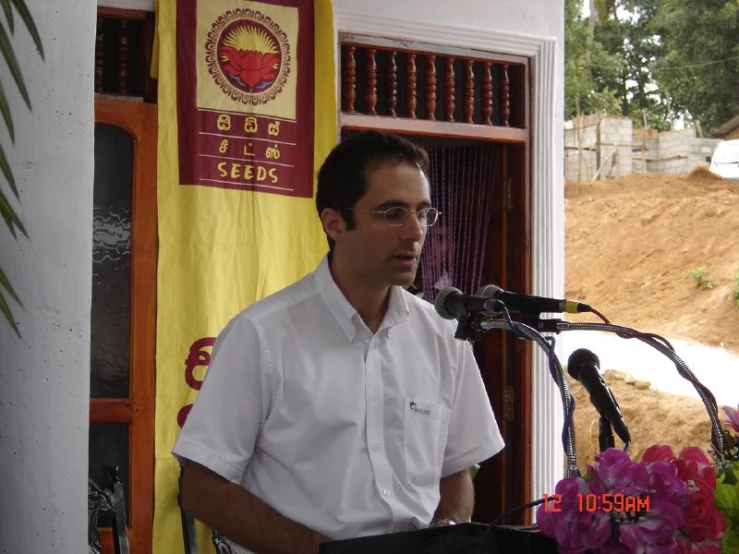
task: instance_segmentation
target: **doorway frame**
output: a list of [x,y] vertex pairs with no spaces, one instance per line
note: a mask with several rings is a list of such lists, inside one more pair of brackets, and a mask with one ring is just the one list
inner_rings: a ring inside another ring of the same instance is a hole
[[[426,22],[394,16],[390,17],[372,10],[361,11],[338,5],[334,8],[334,44],[339,45],[341,35],[354,34],[375,36],[527,57],[530,61],[530,142],[527,184],[530,191],[527,199],[531,223],[527,246],[530,250],[529,281],[519,292],[538,295],[560,297],[564,291],[564,188],[561,129],[556,129],[558,76],[557,52],[563,48],[555,38],[523,35],[478,28]],[[562,448],[558,438],[564,420],[556,386],[547,372],[547,358],[539,349],[532,349],[529,359],[530,390],[513,401],[530,406],[530,452],[523,461],[528,491],[521,491],[531,499],[540,498],[543,493],[551,491],[563,476]],[[336,69],[336,97],[340,98],[340,69]],[[336,48],[335,68],[340,68],[341,48]],[[564,55],[560,52],[560,63]]]

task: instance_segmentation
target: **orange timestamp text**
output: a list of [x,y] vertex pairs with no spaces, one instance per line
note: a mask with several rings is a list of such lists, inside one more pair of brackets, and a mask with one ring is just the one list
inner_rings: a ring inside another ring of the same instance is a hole
[[[608,493],[600,494],[587,494],[577,493],[577,508],[580,513],[585,512],[596,512],[596,511],[620,513],[621,512],[636,513],[641,512],[645,513],[650,511],[650,496],[643,497],[635,495],[622,494],[618,493],[612,494]],[[544,511],[558,512],[562,511],[561,507],[562,497],[560,494],[543,494],[543,501]]]

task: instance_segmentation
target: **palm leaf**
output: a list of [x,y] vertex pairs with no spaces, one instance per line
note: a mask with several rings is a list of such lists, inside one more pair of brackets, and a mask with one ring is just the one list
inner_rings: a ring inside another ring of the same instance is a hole
[[[41,38],[30,12],[27,7],[24,0],[11,0],[29,32],[32,38],[42,60],[44,59],[44,53]],[[8,0],[3,0],[1,1],[5,2]],[[11,29],[12,31],[12,24]]]
[[[14,31],[14,25],[13,6],[17,10],[35,44],[41,58],[44,59],[43,47],[38,30],[24,0],[0,0],[0,5],[7,21],[7,26],[12,35]],[[31,103],[20,68],[4,23],[0,22],[0,51],[7,64],[17,88],[29,109],[31,109]],[[21,336],[7,300],[8,296],[23,308],[23,306],[6,275],[0,266],[0,311],[17,335]],[[4,221],[13,237],[17,239],[16,228],[27,238],[27,233],[17,214],[0,188],[0,216]],[[14,142],[15,137],[11,111],[2,82],[0,82],[0,112],[8,130],[10,138]],[[17,199],[19,195],[11,168],[1,144],[0,147],[0,171],[7,181]]]
[[0,82],[0,112],[6,124],[12,142],[14,142],[15,137],[14,134],[14,128],[12,118],[8,101],[1,81]]
[[23,235],[27,237],[27,233],[22,223],[15,212],[13,208],[9,203],[4,193],[0,190],[0,215],[5,222],[14,238],[17,238],[15,231],[16,226],[20,230]]
[[10,166],[3,149],[0,144],[0,170],[7,180],[14,194],[17,199],[19,198],[18,192],[12,172]]
[[0,0],[0,5],[1,5],[6,18],[8,22],[8,26],[11,32],[14,33],[14,24],[13,11],[9,0]]
[[[12,298],[17,303],[22,306],[22,303],[17,295],[13,289],[7,277],[0,267],[0,287],[4,288],[7,292]],[[0,294],[4,294],[1,288],[0,290]]]
[[4,25],[0,25],[0,50],[8,66],[20,93],[29,109],[31,109],[30,99],[28,94],[18,62],[6,31]]
[[4,293],[0,289],[0,310],[17,335],[20,337],[20,332],[8,305],[7,301],[5,298]]

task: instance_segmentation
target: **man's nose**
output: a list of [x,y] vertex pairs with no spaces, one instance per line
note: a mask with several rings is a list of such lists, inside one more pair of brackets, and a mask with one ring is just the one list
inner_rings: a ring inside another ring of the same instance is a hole
[[410,213],[401,228],[401,235],[403,239],[411,239],[415,241],[419,241],[424,237],[426,230],[426,226],[422,225],[416,213]]

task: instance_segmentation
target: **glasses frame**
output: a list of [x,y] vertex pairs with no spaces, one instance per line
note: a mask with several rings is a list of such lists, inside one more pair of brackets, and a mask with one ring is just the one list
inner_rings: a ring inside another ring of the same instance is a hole
[[[420,225],[425,228],[431,227],[437,223],[442,213],[436,208],[431,206],[422,208],[418,210],[410,210],[401,206],[394,206],[383,210],[362,210],[355,208],[349,208],[350,211],[355,211],[374,214],[381,215],[384,222],[389,226],[396,228],[403,227],[407,222],[412,213]],[[401,223],[398,224],[390,222],[387,218],[387,213],[392,210],[402,210],[406,212],[406,214]],[[432,209],[436,214],[435,220],[431,223],[424,223],[419,216],[419,212],[427,211]]]

